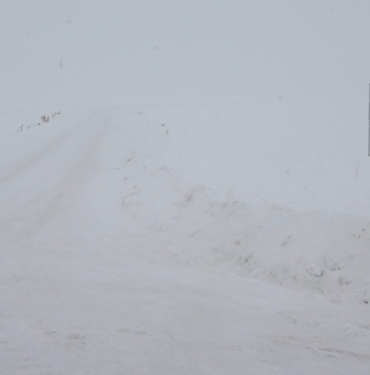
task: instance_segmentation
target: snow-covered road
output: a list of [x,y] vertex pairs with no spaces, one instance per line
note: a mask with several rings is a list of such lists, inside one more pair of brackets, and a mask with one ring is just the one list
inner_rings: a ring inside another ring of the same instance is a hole
[[[207,187],[189,184],[181,172],[170,167],[172,158],[181,153],[181,149],[168,145],[172,132],[167,125],[135,108],[120,108],[82,114],[56,119],[47,124],[6,136],[1,140],[0,199],[0,237],[1,255],[0,292],[0,374],[24,375],[91,374],[314,374],[368,374],[370,367],[370,322],[367,305],[361,300],[351,304],[342,301],[332,302],[333,284],[318,283],[316,273],[294,283],[294,274],[281,271],[281,262],[293,267],[284,256],[270,253],[265,271],[260,268],[264,258],[258,258],[258,241],[244,244],[241,228],[247,227],[247,213],[235,202],[222,201]],[[274,243],[279,220],[261,210],[268,232],[257,232],[250,238],[271,236]],[[249,248],[252,263],[242,272],[241,258]],[[272,264],[278,265],[279,274],[274,286],[274,278],[263,277],[275,270]],[[293,225],[297,217],[288,213],[282,220]],[[311,259],[309,253],[301,253],[303,268]],[[243,250],[225,250],[231,243]],[[290,250],[293,255],[300,243]],[[299,239],[309,240],[301,233]]]

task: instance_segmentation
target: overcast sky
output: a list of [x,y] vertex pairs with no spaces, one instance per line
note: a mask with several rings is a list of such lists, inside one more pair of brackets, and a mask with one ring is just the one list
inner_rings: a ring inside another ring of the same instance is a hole
[[1,95],[23,98],[22,92],[37,92],[41,100],[65,99],[67,93],[81,101],[86,95],[106,98],[116,96],[138,100],[160,101],[164,99],[205,99],[240,100],[251,96],[276,97],[314,102],[324,100],[329,102],[351,98],[360,100],[366,91],[369,78],[370,53],[368,48],[370,3],[366,1],[246,1],[242,0],[182,1],[147,0],[123,1],[112,0],[104,1],[5,1],[0,5]]

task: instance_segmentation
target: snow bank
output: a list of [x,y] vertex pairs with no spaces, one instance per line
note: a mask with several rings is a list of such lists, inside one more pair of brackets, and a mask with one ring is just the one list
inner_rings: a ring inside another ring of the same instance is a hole
[[[137,220],[143,220],[149,233],[143,233],[147,239],[150,232],[150,248],[159,248],[161,253],[157,260],[158,253],[151,260],[155,262],[169,258],[191,266],[220,266],[238,274],[262,280],[302,292],[323,294],[336,301],[357,301],[367,304],[369,300],[370,281],[368,273],[370,236],[370,224],[367,220],[355,218],[349,215],[314,212],[297,212],[284,206],[264,204],[250,204],[230,199],[222,199],[203,186],[177,188],[181,183],[173,184],[170,171],[158,170],[146,184],[140,184],[140,192],[125,199],[124,205]],[[146,200],[146,188],[151,189],[159,183],[158,191],[166,192]],[[156,207],[161,196],[161,207]]]
[[196,263],[226,264],[237,273],[266,281],[303,292],[313,291],[327,295],[333,300],[356,299],[362,303],[369,303],[369,277],[368,273],[370,236],[370,223],[365,220],[339,214],[328,214],[316,212],[296,212],[285,207],[274,205],[249,205],[236,201],[210,200],[205,188],[195,187],[184,194],[184,207],[179,212],[175,223],[169,226],[168,233],[175,232],[175,237],[187,254],[189,262]]

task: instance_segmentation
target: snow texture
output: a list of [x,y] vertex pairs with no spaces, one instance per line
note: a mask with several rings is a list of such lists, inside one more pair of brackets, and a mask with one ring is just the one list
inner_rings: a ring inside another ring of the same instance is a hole
[[191,1],[185,3],[164,1],[37,2],[5,1],[0,7],[0,37],[3,54],[0,75],[0,371],[3,375],[168,374],[259,374],[263,375],[330,374],[370,374],[370,279],[368,268],[370,261],[370,176],[366,151],[366,98],[369,78],[368,21],[370,6],[367,2],[312,1],[305,5],[299,2]]

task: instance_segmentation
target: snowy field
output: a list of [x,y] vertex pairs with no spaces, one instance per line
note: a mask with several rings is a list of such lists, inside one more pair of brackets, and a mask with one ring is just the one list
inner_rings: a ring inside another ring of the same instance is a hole
[[306,5],[293,1],[209,1],[185,2],[155,1],[6,1],[0,7],[0,38],[2,49],[0,76],[0,375],[142,375],[146,374],[273,375],[366,375],[370,374],[370,160],[367,156],[367,101],[370,64],[368,2],[311,1]]

